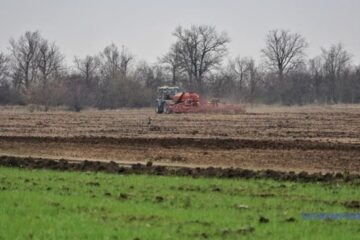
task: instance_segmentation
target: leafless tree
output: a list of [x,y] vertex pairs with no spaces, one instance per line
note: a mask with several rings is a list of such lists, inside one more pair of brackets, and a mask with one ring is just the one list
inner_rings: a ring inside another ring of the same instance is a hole
[[74,61],[75,63],[76,68],[79,72],[87,89],[91,89],[96,83],[95,82],[100,65],[100,61],[98,57],[96,56],[91,56],[89,55],[82,59],[75,57]]
[[353,86],[351,86],[351,103],[360,102],[360,65],[359,65],[357,66],[356,66],[352,77],[353,81]]
[[246,76],[247,72],[248,59],[244,58],[237,57],[233,60],[230,60],[230,68],[231,72],[235,75],[235,78],[238,84],[237,85],[238,94],[242,94],[241,93],[244,87],[245,81]]
[[309,60],[309,72],[312,84],[311,88],[312,87],[314,91],[313,94],[314,94],[313,99],[316,100],[320,100],[321,98],[321,87],[323,83],[323,63],[322,58],[318,56],[319,57],[315,57]]
[[49,77],[56,75],[61,69],[62,61],[63,61],[63,57],[55,43],[50,43],[46,40],[43,39],[40,44],[39,50],[38,61],[38,65],[40,76],[40,81],[41,81],[44,88],[48,85]]
[[297,68],[299,64],[303,63],[303,59],[305,54],[305,49],[307,48],[308,44],[304,38],[300,34],[296,33],[292,33],[288,31],[282,30],[273,30],[268,33],[266,40],[266,45],[262,52],[265,58],[267,65],[269,69],[277,72],[279,76],[279,80],[282,81],[284,74],[288,72]]
[[249,91],[249,102],[252,103],[253,103],[255,96],[256,91],[258,88],[261,81],[261,78],[258,70],[255,64],[255,60],[251,58],[248,58],[246,62],[246,70],[248,74],[247,83]]
[[167,78],[163,67],[159,64],[150,65],[144,61],[140,62],[139,62],[135,70],[134,78],[140,83],[149,88],[155,90],[159,86],[166,83]]
[[255,92],[258,86],[260,79],[258,70],[255,64],[254,59],[246,57],[243,58],[237,57],[233,60],[230,60],[229,65],[229,70],[233,78],[236,83],[236,96],[235,98],[238,102],[241,98],[243,100],[247,99],[251,102],[253,102]]
[[183,71],[181,61],[180,51],[180,47],[179,43],[174,43],[171,47],[169,52],[159,60],[161,63],[166,64],[167,68],[171,73],[171,82],[173,86],[179,85],[180,83],[180,75],[181,75]]
[[218,33],[214,27],[205,25],[199,26],[191,26],[189,29],[185,29],[180,26],[176,28],[173,34],[177,39],[176,45],[179,46],[171,50],[176,52],[180,57],[181,67],[187,72],[189,81],[190,88],[196,88],[201,91],[203,88],[204,75],[220,64],[227,51],[227,43],[230,41],[226,33]]
[[9,88],[10,90],[9,77],[9,67],[8,65],[9,61],[8,57],[4,54],[0,52],[0,104],[5,104],[9,102],[10,100],[10,93]]
[[105,47],[105,49],[100,54],[102,69],[102,73],[106,78],[111,79],[116,79],[117,77],[126,78],[127,73],[130,62],[134,59],[134,55],[130,53],[128,49],[124,46],[122,48],[121,53],[118,48],[115,44],[110,44],[109,46]]
[[342,89],[342,84],[344,80],[345,76],[344,75],[348,69],[349,65],[351,61],[351,55],[345,50],[343,45],[340,42],[339,44],[333,45],[327,50],[322,48],[322,58],[324,62],[323,69],[324,67],[324,73],[326,78],[328,82],[328,97],[330,102],[338,102],[339,98],[339,88]]
[[9,68],[8,63],[9,65],[9,60],[7,56],[4,54],[0,52],[0,84],[7,82],[9,75]]
[[26,92],[30,88],[32,83],[36,80],[36,78],[38,67],[38,62],[39,50],[41,42],[41,37],[39,31],[32,32],[28,31],[17,40],[11,39],[10,42],[10,50],[12,54],[12,60],[16,83],[15,85],[20,86],[24,85]]
[[131,61],[134,60],[134,55],[124,46],[122,46],[122,50],[120,56],[120,68],[122,76],[125,77],[127,76],[128,68]]
[[38,55],[37,59],[38,61],[39,83],[39,87],[38,92],[36,98],[44,105],[46,110],[48,109],[50,98],[51,100],[51,94],[54,94],[50,89],[49,81],[54,81],[59,76],[63,60],[63,57],[60,52],[59,49],[54,42],[50,44],[46,39],[41,39],[40,42]]
[[105,78],[112,79],[119,75],[121,64],[120,52],[118,48],[115,44],[111,44],[107,46],[106,46],[102,52],[100,53],[101,65],[101,70],[102,74]]

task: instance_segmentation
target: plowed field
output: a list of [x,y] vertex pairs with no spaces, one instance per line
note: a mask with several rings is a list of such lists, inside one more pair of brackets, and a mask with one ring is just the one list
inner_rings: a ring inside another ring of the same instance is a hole
[[247,108],[247,113],[239,115],[197,114],[156,115],[152,109],[99,111],[91,110],[75,113],[63,111],[41,112],[30,112],[25,109],[0,108],[0,155],[24,157],[28,156],[55,159],[110,161],[129,163],[145,163],[150,161],[155,164],[162,165],[194,167],[235,167],[253,169],[268,169],[284,171],[333,172],[343,172],[360,173],[360,106],[348,105],[347,106],[315,107],[261,107]]

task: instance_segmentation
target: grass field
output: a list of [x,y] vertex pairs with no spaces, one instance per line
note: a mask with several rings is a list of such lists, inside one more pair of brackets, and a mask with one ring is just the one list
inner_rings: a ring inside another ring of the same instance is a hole
[[316,183],[280,182],[269,180],[235,180],[200,178],[170,177],[139,175],[122,175],[88,172],[84,173],[41,170],[22,170],[14,168],[0,168],[0,239],[178,239],[327,239],[357,239],[360,234],[360,220],[307,220],[302,217],[301,212],[346,213],[360,212],[356,201],[360,199],[360,187],[354,183]]

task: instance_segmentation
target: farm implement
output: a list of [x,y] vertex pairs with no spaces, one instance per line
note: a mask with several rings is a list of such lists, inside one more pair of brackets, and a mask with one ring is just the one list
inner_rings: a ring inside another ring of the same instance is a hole
[[238,114],[246,112],[242,107],[237,105],[231,104],[222,103],[219,99],[213,99],[209,101],[203,101],[197,93],[193,92],[179,91],[179,87],[172,87],[164,86],[158,88],[158,98],[156,101],[156,113],[163,113],[167,114],[176,113],[213,113],[234,114]]

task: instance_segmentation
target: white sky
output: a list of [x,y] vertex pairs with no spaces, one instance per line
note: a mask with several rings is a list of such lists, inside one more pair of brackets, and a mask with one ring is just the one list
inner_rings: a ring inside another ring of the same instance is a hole
[[342,42],[348,51],[352,53],[355,65],[360,63],[360,0],[189,0],[71,0],[0,0],[0,51],[6,51],[10,37],[17,38],[27,30],[39,30],[43,37],[56,42],[66,57],[67,61],[71,64],[74,56],[82,57],[88,54],[95,54],[99,52],[107,45],[113,42],[119,46],[126,45],[136,56],[137,60],[144,60],[154,62],[167,51],[174,39],[171,34],[177,25],[189,26],[193,24],[207,24],[216,26],[218,31],[226,31],[232,40],[229,48],[231,55],[252,56],[256,59],[260,59],[266,33],[270,30],[277,28],[282,28],[301,33],[311,45],[307,52],[309,58],[320,54],[320,46],[328,47],[333,43]]

